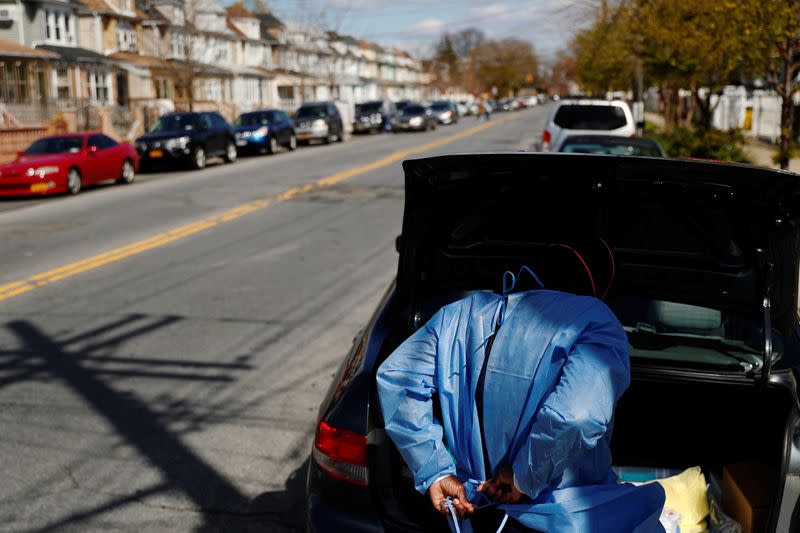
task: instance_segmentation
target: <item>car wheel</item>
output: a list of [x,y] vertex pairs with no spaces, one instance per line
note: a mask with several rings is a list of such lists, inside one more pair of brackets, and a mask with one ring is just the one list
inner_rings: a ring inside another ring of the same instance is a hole
[[325,144],[329,144],[333,143],[336,140],[334,135],[330,133],[325,137],[324,142]]
[[82,179],[80,174],[78,170],[73,168],[68,172],[67,179],[67,190],[70,195],[75,195],[79,193],[82,189]]
[[135,178],[135,171],[133,163],[127,158],[123,163],[120,176],[117,181],[117,183],[124,184],[130,184],[134,182]]
[[290,142],[289,140],[288,148],[290,151],[294,151],[297,147],[297,138],[296,136],[293,132],[290,137]]
[[193,152],[193,158],[192,162],[193,168],[198,169],[203,169],[206,165],[207,162],[205,150],[202,146],[197,146]]
[[276,139],[274,135],[271,135],[268,140],[267,143],[267,152],[270,154],[275,154],[278,150],[278,144]]
[[224,161],[227,163],[232,163],[236,161],[238,155],[236,145],[232,142],[228,142],[226,150],[224,157]]

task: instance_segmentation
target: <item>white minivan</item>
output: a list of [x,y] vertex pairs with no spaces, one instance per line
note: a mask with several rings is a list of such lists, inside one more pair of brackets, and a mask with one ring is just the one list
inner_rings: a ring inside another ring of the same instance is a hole
[[636,126],[631,109],[627,103],[621,100],[579,99],[564,99],[558,102],[548,118],[542,135],[541,146],[542,151],[558,151],[561,144],[569,136],[601,133],[608,135],[614,135],[630,137],[636,135]]

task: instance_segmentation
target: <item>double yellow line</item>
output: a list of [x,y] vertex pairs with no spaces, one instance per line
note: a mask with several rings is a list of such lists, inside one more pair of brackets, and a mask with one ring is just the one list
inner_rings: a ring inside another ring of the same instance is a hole
[[332,186],[353,177],[382,168],[413,155],[419,154],[470,136],[491,127],[512,119],[508,118],[486,122],[463,131],[404,151],[396,151],[383,158],[324,177],[314,182],[290,188],[278,194],[254,200],[240,205],[219,214],[199,220],[124,246],[117,248],[9,283],[0,286],[0,301],[10,299],[32,290],[121,260],[174,242],[216,226],[227,223],[276,203],[288,200],[299,195]]

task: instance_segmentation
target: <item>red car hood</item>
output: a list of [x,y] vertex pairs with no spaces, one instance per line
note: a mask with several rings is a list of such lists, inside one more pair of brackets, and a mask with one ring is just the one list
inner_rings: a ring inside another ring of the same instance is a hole
[[36,168],[48,165],[62,165],[75,159],[81,155],[79,154],[59,153],[61,154],[43,154],[39,155],[23,156],[9,163],[0,166],[0,176],[17,176],[24,175],[29,168]]

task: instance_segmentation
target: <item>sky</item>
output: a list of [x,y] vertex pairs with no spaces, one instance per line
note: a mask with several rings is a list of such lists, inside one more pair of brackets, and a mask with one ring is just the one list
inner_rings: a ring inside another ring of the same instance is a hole
[[561,49],[566,47],[575,28],[580,27],[587,18],[587,0],[483,0],[295,0],[266,0],[267,5],[277,16],[308,23],[322,21],[330,28],[388,46],[397,46],[421,57],[429,57],[437,40],[444,31],[454,32],[469,27],[481,29],[490,38],[516,37],[530,41],[541,58],[550,60]]

